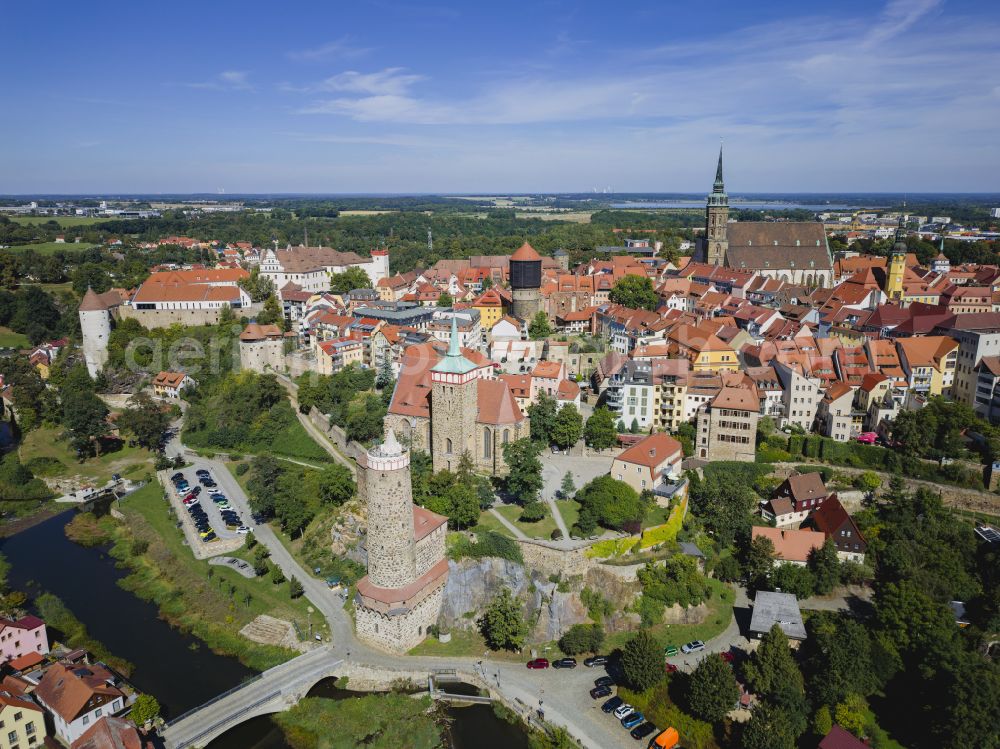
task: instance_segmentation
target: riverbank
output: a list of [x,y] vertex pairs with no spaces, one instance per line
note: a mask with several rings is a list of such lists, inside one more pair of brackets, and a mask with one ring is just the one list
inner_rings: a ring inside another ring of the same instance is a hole
[[38,596],[34,602],[34,607],[47,626],[55,630],[61,637],[63,643],[74,649],[85,649],[123,675],[127,677],[131,675],[135,665],[123,658],[114,655],[107,645],[90,636],[85,625],[73,613],[62,600],[52,593],[47,592]]
[[130,573],[119,582],[120,587],[158,606],[162,618],[182,631],[191,633],[216,653],[235,657],[248,667],[261,671],[293,658],[298,652],[287,648],[253,642],[240,635],[240,630],[262,613],[294,623],[304,630],[308,616],[304,599],[291,599],[288,581],[275,586],[269,578],[247,579],[234,570],[196,560],[186,546],[159,485],[153,483],[126,498],[120,506],[125,520],[101,519],[114,542],[109,553]]

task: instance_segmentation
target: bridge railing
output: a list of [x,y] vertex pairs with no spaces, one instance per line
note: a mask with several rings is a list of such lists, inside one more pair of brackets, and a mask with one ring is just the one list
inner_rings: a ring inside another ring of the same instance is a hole
[[267,672],[262,672],[226,691],[219,694],[207,701],[164,723],[164,727],[168,728],[197,713],[207,707],[229,696],[262,679]]
[[186,739],[176,745],[177,749],[185,749],[188,747],[196,745],[200,740],[216,731],[221,726],[229,724],[273,699],[281,694],[281,689],[275,691],[234,713],[213,724],[190,739]]

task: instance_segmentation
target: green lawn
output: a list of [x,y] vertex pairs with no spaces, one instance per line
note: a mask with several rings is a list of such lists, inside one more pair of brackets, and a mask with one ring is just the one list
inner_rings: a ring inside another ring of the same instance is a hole
[[642,529],[664,524],[667,520],[669,516],[670,510],[668,507],[661,507],[657,505],[648,513],[642,524]]
[[[410,651],[409,655],[452,657],[482,657],[489,649],[481,634],[475,629],[462,629],[456,628],[451,631],[451,641],[447,643],[442,643],[435,637],[429,637]],[[487,658],[492,660],[515,661],[523,660],[524,656],[520,653],[504,651],[490,652]]]
[[[678,646],[693,640],[707,641],[723,632],[730,623],[733,613],[734,592],[731,587],[715,579],[709,579],[709,583],[713,589],[713,594],[708,603],[710,611],[704,622],[697,624],[659,624],[648,629],[663,647],[670,644]],[[611,633],[607,639],[606,649],[611,650],[622,646],[635,633],[629,632]]]
[[480,532],[487,531],[492,531],[511,538],[515,538],[515,535],[498,519],[490,511],[485,511],[481,513],[478,523],[473,530]]
[[[554,518],[548,512],[542,520],[535,523],[526,523],[518,520],[523,509],[518,505],[501,505],[497,507],[498,512],[528,536],[533,538],[550,539],[553,531],[558,527]],[[547,503],[545,508],[548,510]]]
[[20,224],[31,225],[39,225],[53,220],[59,223],[60,226],[65,227],[89,226],[98,223],[110,220],[114,220],[114,217],[72,216],[10,216],[12,221]]
[[41,254],[54,254],[58,252],[77,252],[89,249],[98,245],[81,242],[77,243],[69,241],[64,243],[48,242],[20,245],[15,245],[9,248],[12,252],[22,251],[30,249]]
[[30,347],[30,342],[24,334],[14,332],[9,328],[0,326],[0,348],[14,348],[19,349]]
[[[209,565],[206,560],[196,560],[189,549],[157,481],[124,499],[122,508],[126,515],[126,525],[118,529],[120,545],[129,548],[134,538],[150,541],[149,549],[140,557],[116,551],[116,557],[124,560],[132,571],[123,586],[143,597],[155,601],[168,621],[192,632],[215,650],[236,656],[252,667],[263,669],[292,658],[295,653],[281,648],[253,643],[238,634],[240,629],[261,613],[296,623],[303,633],[308,629],[310,603],[305,597],[291,599],[287,581],[275,586],[268,577],[249,579],[226,567]],[[315,612],[311,616],[314,632],[325,633],[325,622]],[[242,550],[231,555],[250,560],[254,554]]]
[[579,517],[580,503],[575,500],[570,499],[568,500],[557,500],[555,503],[561,515],[566,526],[571,532]]
[[19,449],[20,460],[38,476],[48,478],[73,478],[99,486],[108,482],[114,473],[133,478],[141,478],[145,472],[152,472],[152,454],[145,449],[123,445],[121,449],[79,462],[67,440],[60,438],[61,430],[51,427],[40,427],[26,434]]

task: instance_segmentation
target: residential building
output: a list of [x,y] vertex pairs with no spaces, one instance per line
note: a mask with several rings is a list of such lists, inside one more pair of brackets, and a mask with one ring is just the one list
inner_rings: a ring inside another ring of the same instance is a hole
[[774,522],[781,527],[801,524],[811,513],[817,509],[831,496],[825,485],[820,472],[809,472],[801,474],[795,473],[788,477],[778,488],[770,500],[761,504],[762,517]]
[[756,539],[762,537],[770,540],[774,548],[774,564],[792,564],[805,567],[811,552],[822,547],[826,536],[821,532],[803,529],[777,528],[754,526],[751,530],[751,538]]
[[341,252],[328,247],[287,246],[284,250],[279,250],[275,242],[275,247],[266,249],[260,263],[260,273],[274,282],[276,288],[280,289],[290,282],[311,293],[326,291],[330,288],[330,274],[343,272],[352,266],[364,269],[374,287],[381,279],[389,278],[389,253],[385,250],[373,250],[371,259],[365,259],[353,252]]
[[544,393],[549,396],[554,398],[558,391],[560,384],[565,378],[566,371],[564,365],[559,362],[543,360],[538,362],[531,371],[531,401],[536,403],[540,393]]
[[318,343],[316,350],[316,371],[322,375],[331,375],[352,364],[362,367],[367,365],[365,359],[365,346],[361,340],[350,338],[336,338]]
[[946,336],[924,336],[920,337],[898,338],[895,342],[909,389],[923,396],[950,394],[954,379],[959,346],[955,340]]
[[105,715],[116,715],[125,709],[127,701],[124,693],[116,685],[117,678],[102,664],[72,663],[58,662],[48,668],[33,693],[40,703],[52,716],[56,734],[65,744],[72,744],[94,723]]
[[819,742],[818,749],[869,749],[869,745],[856,737],[838,724],[834,724],[831,729],[823,739]]
[[152,383],[154,394],[158,397],[172,399],[178,399],[184,389],[195,386],[196,383],[194,379],[182,372],[161,371],[153,378]]
[[8,691],[0,691],[0,749],[27,749],[31,747],[41,747],[45,742],[47,735],[45,714],[41,707],[26,696],[16,695]]
[[47,630],[44,621],[34,616],[29,615],[16,620],[0,618],[0,663],[21,657],[31,653],[45,654],[49,652],[49,645],[47,637]]
[[637,361],[628,359],[620,369],[608,379],[606,404],[610,411],[628,428],[635,421],[640,429],[648,429],[655,419],[656,403],[652,364],[648,361]]
[[940,322],[933,332],[946,335],[956,340],[959,346],[951,395],[957,400],[973,407],[982,417],[988,414],[991,400],[989,394],[978,392],[979,363],[983,357],[1000,355],[1000,313],[988,313],[956,315]]
[[744,388],[723,387],[710,404],[698,410],[695,452],[698,458],[711,461],[723,460],[753,462],[755,458],[756,429],[759,418],[760,402],[754,389]]
[[154,742],[145,740],[132,722],[119,717],[104,716],[89,728],[72,744],[71,749],[154,749]]
[[819,433],[840,442],[845,442],[856,436],[852,418],[854,391],[849,385],[843,382],[836,382],[829,387],[819,404],[816,421]]
[[852,518],[843,507],[836,495],[831,495],[819,508],[814,511],[810,519],[810,524],[827,538],[832,540],[839,560],[863,563],[867,547],[867,543]]
[[752,637],[759,639],[769,632],[776,623],[788,638],[798,641],[805,640],[807,635],[798,602],[794,594],[789,593],[766,591],[758,591],[755,596],[753,604],[750,626],[750,632]]
[[683,457],[681,444],[666,433],[656,432],[624,450],[614,460],[611,467],[611,477],[626,483],[639,493],[646,490],[654,492],[658,504],[666,506],[671,498],[678,492],[682,482],[681,462]]

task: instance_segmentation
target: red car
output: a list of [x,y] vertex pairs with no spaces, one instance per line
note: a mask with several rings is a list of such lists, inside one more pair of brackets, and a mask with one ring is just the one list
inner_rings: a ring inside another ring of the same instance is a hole
[[665,666],[665,673],[672,673],[676,672],[679,668],[674,664],[666,661]]
[[735,658],[734,654],[730,651],[720,653],[721,658],[726,662],[730,664],[734,662]]
[[528,669],[545,669],[549,668],[550,664],[548,660],[544,658],[535,658],[535,659],[528,661],[526,665]]
[[857,436],[856,441],[860,443],[865,444],[874,445],[878,439],[878,434],[874,432],[864,432]]

